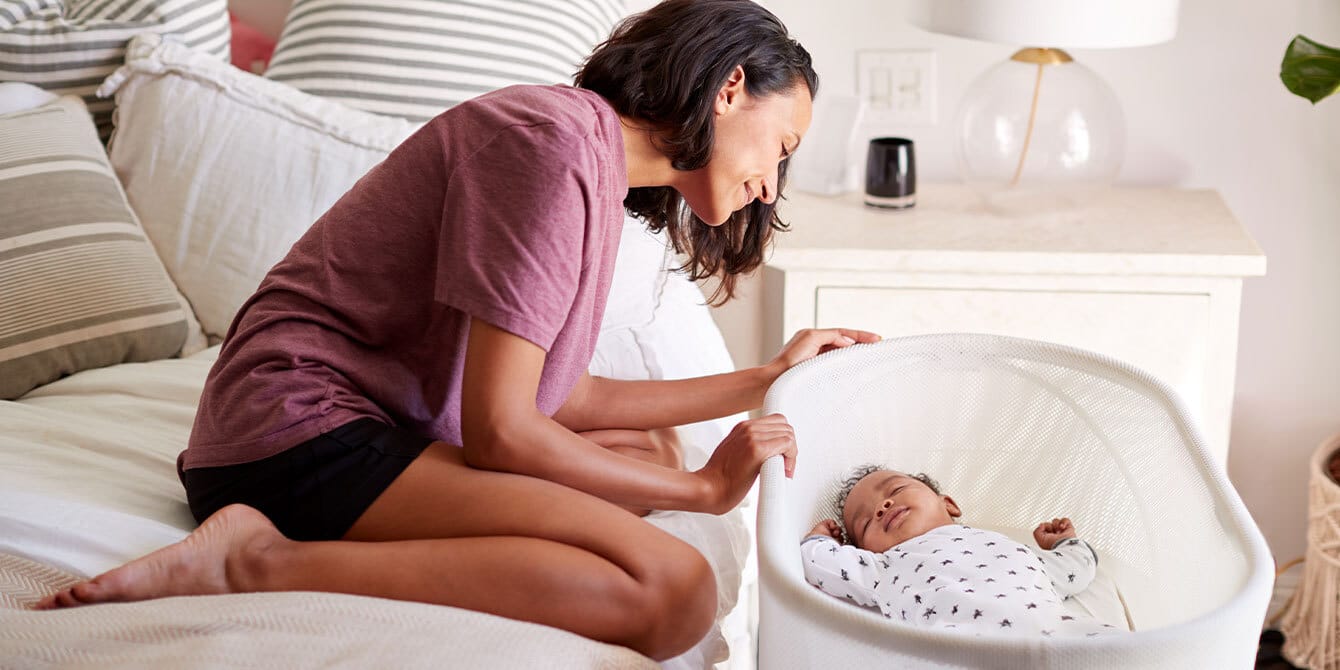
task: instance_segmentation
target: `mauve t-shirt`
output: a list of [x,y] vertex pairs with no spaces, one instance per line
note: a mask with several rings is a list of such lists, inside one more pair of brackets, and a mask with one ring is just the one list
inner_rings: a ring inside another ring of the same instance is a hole
[[447,443],[461,444],[461,387],[469,325],[475,317],[535,343],[547,352],[536,398],[538,410],[552,416],[591,361],[606,301],[622,227],[627,181],[619,118],[608,102],[593,92],[564,86],[514,86],[462,103],[430,121],[369,172],[307,231],[265,278],[234,319],[204,389],[187,449],[178,460],[183,468],[231,465],[268,457],[359,418],[371,417]]

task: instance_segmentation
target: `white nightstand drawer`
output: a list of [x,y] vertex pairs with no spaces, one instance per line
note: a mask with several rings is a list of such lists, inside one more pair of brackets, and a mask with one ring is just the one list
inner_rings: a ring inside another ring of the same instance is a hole
[[1212,380],[1206,378],[1210,341],[1211,300],[1208,294],[1097,292],[939,288],[878,288],[835,286],[819,286],[816,291],[816,327],[853,327],[873,331],[887,337],[947,332],[988,333],[1048,341],[1091,350],[1123,360],[1150,373],[1176,389],[1189,409],[1205,417],[1204,390]]

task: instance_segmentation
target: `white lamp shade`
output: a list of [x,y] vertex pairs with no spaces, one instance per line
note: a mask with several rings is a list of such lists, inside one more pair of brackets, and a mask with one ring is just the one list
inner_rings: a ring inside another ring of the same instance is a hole
[[1064,48],[1110,48],[1144,46],[1169,41],[1176,35],[1179,0],[913,0],[909,5],[908,20],[914,25],[933,32],[1020,46]]

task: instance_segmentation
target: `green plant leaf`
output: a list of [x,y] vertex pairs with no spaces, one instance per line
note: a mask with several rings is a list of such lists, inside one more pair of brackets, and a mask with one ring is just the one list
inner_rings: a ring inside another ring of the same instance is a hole
[[1298,34],[1288,46],[1281,64],[1280,78],[1288,90],[1315,103],[1340,89],[1340,50],[1320,44]]

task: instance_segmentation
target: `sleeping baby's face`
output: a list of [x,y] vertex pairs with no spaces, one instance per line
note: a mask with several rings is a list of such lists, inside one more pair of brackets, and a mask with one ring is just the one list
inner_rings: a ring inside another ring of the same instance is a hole
[[876,552],[883,552],[900,543],[936,528],[954,523],[953,518],[961,515],[960,509],[950,497],[938,494],[925,483],[900,472],[878,470],[862,478],[852,489],[847,497],[842,520],[851,541],[860,548]]

